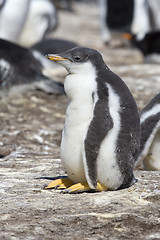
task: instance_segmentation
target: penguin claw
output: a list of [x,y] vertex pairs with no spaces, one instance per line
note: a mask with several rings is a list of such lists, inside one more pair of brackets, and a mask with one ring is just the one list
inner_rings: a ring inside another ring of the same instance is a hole
[[89,191],[91,190],[88,184],[86,183],[76,183],[78,184],[74,184],[68,188],[61,191],[63,193],[71,193],[69,194],[74,193],[80,193],[84,192]]
[[105,186],[98,182],[97,181],[97,185],[96,189],[91,189],[87,183],[78,183],[73,185],[66,189],[62,190],[62,193],[76,193],[89,192],[91,191],[96,192],[98,191],[99,192],[108,190],[108,187]]
[[72,192],[70,191],[72,190],[64,189],[60,191],[60,193],[65,194]]
[[97,181],[97,185],[96,189],[91,189],[87,183],[81,183],[73,184],[73,182],[67,177],[65,178],[59,178],[50,182],[49,184],[44,186],[43,189],[50,189],[61,190],[60,194],[61,193],[65,194],[70,193],[68,194],[75,193],[79,193],[93,191],[105,191],[109,189],[105,186],[104,186],[98,182]]

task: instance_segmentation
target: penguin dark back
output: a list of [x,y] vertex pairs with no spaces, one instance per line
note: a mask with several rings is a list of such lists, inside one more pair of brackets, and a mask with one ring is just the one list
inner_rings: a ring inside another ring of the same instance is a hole
[[[7,85],[9,85],[22,82],[22,74],[23,76],[23,83],[27,83],[33,79],[36,75],[38,70],[40,73],[42,68],[40,63],[36,60],[35,59],[32,54],[31,51],[18,45],[8,41],[0,39],[0,62],[4,61],[9,64],[7,65],[9,66],[8,71],[12,71],[12,75],[10,74],[8,75],[9,79]],[[1,75],[3,72],[3,70],[1,70]],[[3,79],[3,76],[0,77]]]
[[22,91],[23,90],[25,91],[38,89],[49,93],[62,94],[64,94],[64,91],[63,84],[50,79],[46,76],[43,75],[42,70],[42,66],[40,62],[34,57],[31,50],[26,48],[24,48],[13,43],[5,40],[0,39],[0,90],[7,90],[5,91],[0,91],[4,93],[8,93],[11,89],[11,87],[18,86],[23,86],[20,88],[15,89],[17,93]]

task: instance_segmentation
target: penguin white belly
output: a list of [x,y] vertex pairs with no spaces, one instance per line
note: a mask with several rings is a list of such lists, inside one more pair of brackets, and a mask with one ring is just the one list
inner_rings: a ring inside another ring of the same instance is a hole
[[151,30],[148,14],[148,10],[145,6],[146,4],[145,0],[135,0],[134,14],[132,22],[131,32],[135,34],[139,33],[140,32],[145,33],[143,32],[147,32]]
[[148,56],[145,56],[144,61],[145,59],[145,63],[151,63],[160,64],[160,54],[158,53],[151,53],[153,54],[149,54]]
[[81,76],[75,74],[67,76],[65,80],[65,85],[64,83],[66,93],[70,100],[66,113],[66,117],[65,124],[62,137],[61,148],[61,157],[62,163],[66,171],[68,176],[72,181],[76,183],[81,182],[86,182],[85,171],[84,173],[83,156],[83,144],[85,135],[91,120],[92,120],[93,114],[94,105],[92,97],[92,93],[95,92],[96,86],[96,82],[94,82],[95,74],[93,79],[92,70],[90,75],[86,77],[86,74]]
[[63,133],[61,145],[61,159],[68,176],[72,181],[77,182],[86,182],[85,173],[84,174],[83,158],[82,149],[84,137],[85,134],[92,117],[92,107],[91,105],[89,109],[84,102],[84,107],[80,107],[76,109],[77,104],[73,102],[68,106],[66,119],[65,126]]
[[119,187],[122,183],[123,179],[122,180],[122,175],[119,168],[116,158],[116,148],[117,140],[121,125],[121,121],[119,111],[120,113],[120,101],[119,97],[114,91],[110,85],[111,84],[107,84],[107,85],[109,92],[109,103],[110,114],[114,123],[113,127],[108,133],[102,142],[101,145],[97,161],[98,181],[99,182],[105,186],[111,189],[115,189]]

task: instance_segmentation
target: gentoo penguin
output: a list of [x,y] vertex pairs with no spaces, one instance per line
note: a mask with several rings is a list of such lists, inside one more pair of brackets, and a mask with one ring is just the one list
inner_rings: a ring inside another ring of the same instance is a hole
[[38,42],[31,47],[32,52],[35,58],[39,60],[37,61],[40,61],[42,65],[45,69],[52,68],[56,67],[57,65],[60,66],[60,65],[50,61],[44,57],[48,52],[51,52],[55,54],[66,51],[70,49],[78,46],[78,44],[74,42],[66,40],[60,39],[54,39],[48,38],[50,39],[45,39]]
[[[114,0],[101,0],[99,1],[100,13],[100,27],[102,39],[104,43],[108,43],[111,39],[111,32],[114,31],[130,31],[130,25],[132,20],[133,10],[134,1],[132,0],[128,2],[127,0],[118,1]],[[124,14],[124,7],[127,9],[126,14]]]
[[128,40],[132,45],[140,50],[144,56],[144,58],[145,62],[156,63],[160,63],[160,31],[151,31],[153,32],[149,32],[142,34],[140,33],[136,35],[130,34],[123,34],[123,37]]
[[0,38],[1,38],[17,43],[19,39],[20,35],[26,20],[29,8],[30,2],[32,0],[4,0],[6,1],[2,1],[2,5],[0,9]]
[[115,74],[106,66],[100,53],[93,49],[77,47],[57,55],[49,54],[46,57],[61,64],[67,69],[68,73],[65,79],[64,87],[68,98],[68,104],[61,145],[61,159],[68,176],[68,179],[59,179],[50,183],[46,188],[53,188],[59,185],[59,188],[66,188],[65,192],[71,192],[94,190],[100,191],[105,190],[115,190],[131,186],[135,181],[133,173],[134,165],[140,145],[140,121],[136,103],[130,91],[121,78]]
[[158,0],[151,0],[153,1],[147,0],[149,6],[151,18],[152,24],[152,30],[159,30],[160,28],[160,16],[159,12],[160,6],[160,1]]
[[142,160],[146,170],[160,170],[160,131],[159,133],[160,127],[160,93],[156,95],[142,111],[140,116],[141,132],[141,138],[140,151],[135,165],[137,166]]
[[46,37],[55,30],[58,24],[58,20],[56,8],[54,6],[49,0],[31,0],[30,4],[30,8],[28,12],[28,15],[22,32],[20,36],[19,43],[21,45],[26,47],[30,47],[32,45],[45,38]]
[[[110,40],[113,32],[127,32],[131,33],[136,34],[140,32],[145,32],[150,30],[151,28],[151,24],[149,10],[149,5],[147,1],[148,0],[129,0],[131,1],[125,0],[118,1],[116,0],[99,0],[100,12],[100,27],[102,39],[104,43],[109,43]],[[125,15],[124,13],[125,10]]]
[[24,91],[37,89],[45,91],[49,93],[61,94],[64,93],[64,89],[63,84],[50,79],[43,75],[41,70],[42,68],[41,64],[34,57],[31,51],[25,48],[23,48],[15,44],[5,40],[0,39],[0,95],[6,94],[14,92],[17,94],[19,92],[24,92]]

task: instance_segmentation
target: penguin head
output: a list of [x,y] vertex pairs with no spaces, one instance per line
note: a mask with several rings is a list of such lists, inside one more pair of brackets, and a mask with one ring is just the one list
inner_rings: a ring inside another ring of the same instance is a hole
[[55,61],[59,63],[65,67],[69,73],[76,73],[83,70],[90,71],[90,69],[91,65],[95,67],[96,69],[97,65],[104,63],[101,55],[99,52],[93,49],[81,47],[75,47],[65,52],[58,54],[50,54],[46,55],[46,58],[51,59],[49,60]]

